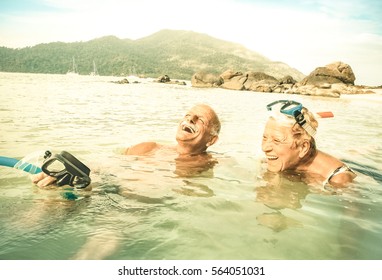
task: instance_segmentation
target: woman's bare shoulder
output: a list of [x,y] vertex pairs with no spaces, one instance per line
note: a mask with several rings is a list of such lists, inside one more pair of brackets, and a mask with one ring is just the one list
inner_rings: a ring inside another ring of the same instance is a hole
[[338,159],[328,154],[321,152],[321,156],[323,157],[323,161],[327,164],[324,164],[325,168],[324,176],[327,180],[324,182],[328,182],[332,185],[336,187],[342,187],[346,186],[353,181],[353,180],[356,176],[356,175],[353,170],[350,169],[345,163]]
[[335,187],[344,187],[351,183],[357,175],[352,171],[350,170],[346,170],[342,172],[333,176],[330,180],[329,183]]

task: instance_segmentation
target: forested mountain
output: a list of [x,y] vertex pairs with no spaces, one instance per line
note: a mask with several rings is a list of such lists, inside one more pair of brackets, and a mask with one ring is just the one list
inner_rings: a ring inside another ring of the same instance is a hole
[[0,47],[0,71],[6,72],[49,73],[65,74],[72,69],[72,60],[74,59],[80,74],[87,75],[93,70],[93,60],[96,65],[100,75],[113,75],[117,76],[138,75],[154,78],[166,74],[173,79],[184,79],[189,80],[195,72],[204,71],[219,74],[228,69],[236,71],[260,71],[278,78],[289,75],[300,81],[304,76],[302,73],[281,62],[274,62],[259,54],[249,50],[238,44],[217,39],[207,35],[188,31],[162,30],[150,36],[138,40],[122,39],[112,36],[104,37],[85,42],[64,43],[60,42],[55,42],[18,49]]

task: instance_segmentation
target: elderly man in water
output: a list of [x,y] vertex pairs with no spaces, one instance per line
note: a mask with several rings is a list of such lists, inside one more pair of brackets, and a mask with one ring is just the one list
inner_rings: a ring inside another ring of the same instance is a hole
[[[217,141],[221,126],[218,116],[212,108],[205,104],[198,104],[190,109],[179,123],[176,134],[177,145],[173,147],[164,146],[154,142],[145,142],[134,145],[128,148],[124,152],[125,155],[149,155],[161,150],[169,150],[177,155],[175,159],[177,167],[175,173],[182,176],[192,176],[196,172],[200,172],[210,169],[216,162],[206,152],[207,148],[211,146]],[[32,181],[40,187],[44,187],[53,184],[57,179],[42,172],[33,176]]]
[[[190,109],[179,123],[176,134],[177,145],[171,148],[181,156],[189,155],[190,156],[200,155],[206,152],[207,148],[213,145],[217,141],[221,126],[218,116],[210,106],[203,104],[198,104]],[[154,142],[144,142],[127,148],[125,152],[126,155],[143,155],[152,153],[159,149],[164,148],[164,146]]]
[[300,103],[292,100],[280,100],[267,105],[268,112],[272,113],[267,122],[263,133],[262,148],[266,156],[268,170],[273,172],[294,171],[304,175],[311,180],[320,181],[324,186],[328,184],[335,187],[343,187],[352,182],[356,175],[347,165],[338,159],[328,154],[321,151],[316,148],[315,136],[318,125],[317,121],[312,113]]
[[155,142],[143,142],[125,149],[124,154],[129,155],[151,155],[159,153],[165,156],[174,154],[176,167],[175,174],[182,177],[191,177],[211,169],[217,162],[211,154],[207,153],[207,149],[217,141],[221,126],[218,116],[212,108],[205,104],[198,104],[190,109],[179,122],[176,133],[176,138],[177,144],[173,146],[162,145]]
[[[174,155],[176,166],[175,173],[181,176],[191,176],[209,169],[214,165],[214,161],[209,153],[206,152],[207,148],[213,145],[217,141],[221,126],[218,116],[210,106],[203,104],[198,104],[190,109],[185,115],[179,123],[176,133],[176,138],[177,144],[174,146],[169,146],[161,145],[155,142],[145,142],[134,145],[125,150],[123,154],[130,155],[149,155],[161,153]],[[118,233],[106,229],[102,229],[90,237],[84,245],[74,257],[74,259],[102,259],[110,255],[118,248],[119,244]],[[56,178],[48,176],[44,173],[40,173],[33,178],[33,182],[41,187],[46,186],[55,182]],[[176,192],[182,193],[182,189]]]

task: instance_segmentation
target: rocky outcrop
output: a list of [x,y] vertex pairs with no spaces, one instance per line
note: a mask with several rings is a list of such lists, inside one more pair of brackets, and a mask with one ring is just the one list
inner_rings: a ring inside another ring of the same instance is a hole
[[224,81],[223,80],[219,75],[203,72],[198,72],[193,75],[191,79],[191,83],[193,87],[204,88],[218,87],[222,85]]
[[244,84],[248,78],[240,72],[236,72],[232,70],[227,70],[221,74],[220,77],[223,81],[221,87],[226,89],[237,90],[243,90],[244,88]]
[[340,97],[341,93],[335,90],[331,90],[331,88],[323,87],[319,87],[312,85],[300,85],[296,84],[296,86],[290,88],[289,90],[285,91],[285,93],[294,94],[308,95],[317,96],[336,97]]
[[156,82],[161,83],[167,83],[171,81],[170,77],[167,75],[162,75],[164,76],[160,76],[156,81]]
[[159,83],[173,84],[182,85],[186,85],[186,82],[184,81],[177,81],[179,80],[172,81],[168,75],[163,75],[157,78],[159,79],[155,80],[153,81]]
[[355,76],[350,66],[342,62],[335,62],[322,67],[318,67],[300,82],[297,82],[292,76],[286,76],[279,80],[274,77],[261,72],[250,72],[244,73],[231,70],[227,70],[219,76],[207,73],[196,73],[192,76],[191,83],[192,87],[220,87],[225,89],[238,90],[244,90],[260,92],[267,92],[284,93],[308,95],[334,97],[340,97],[341,94],[356,94],[375,93],[366,87],[354,85]]
[[246,73],[236,72],[232,70],[228,70],[223,73],[220,76],[223,80],[222,88],[236,90],[245,90],[265,92],[269,92],[273,86],[279,83],[277,79],[272,76],[266,74],[261,72],[248,72]]
[[280,79],[279,83],[280,81],[280,85],[285,84],[296,84],[297,82],[292,76],[288,75],[286,76],[281,79]]
[[322,67],[318,67],[300,82],[297,87],[291,88],[289,92],[291,93],[309,95],[317,95],[321,96],[338,97],[342,94],[355,94],[370,93],[370,91],[364,91],[360,88],[354,87],[355,76],[352,69],[349,65],[342,62],[335,62]]
[[354,85],[355,76],[350,65],[340,62],[335,62],[330,64],[329,64],[324,67],[319,67],[317,68],[301,81],[301,85],[314,85],[319,87],[323,84],[335,84],[342,83],[348,85]]
[[129,83],[128,79],[124,78],[124,79],[117,81],[112,81],[112,83],[123,84],[129,84]]
[[266,74],[261,72],[248,72],[247,74],[246,72],[247,79],[244,85],[246,90],[261,92],[269,92],[269,90],[273,91],[273,89],[279,82],[277,79],[272,76]]

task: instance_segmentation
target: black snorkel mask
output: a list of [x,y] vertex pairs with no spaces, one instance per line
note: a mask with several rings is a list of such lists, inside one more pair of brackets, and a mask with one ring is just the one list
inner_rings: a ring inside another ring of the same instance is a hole
[[43,172],[50,176],[57,178],[56,184],[59,186],[68,185],[81,189],[86,187],[90,184],[91,180],[89,176],[90,172],[90,169],[68,152],[64,151],[58,154],[52,155],[51,151],[46,151],[44,156],[45,160],[41,168]]

